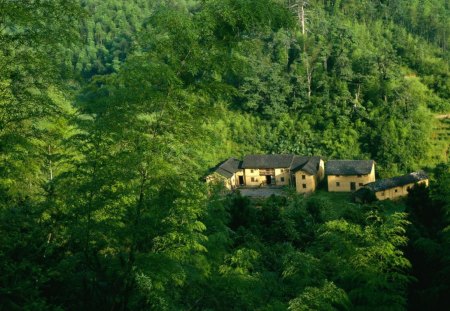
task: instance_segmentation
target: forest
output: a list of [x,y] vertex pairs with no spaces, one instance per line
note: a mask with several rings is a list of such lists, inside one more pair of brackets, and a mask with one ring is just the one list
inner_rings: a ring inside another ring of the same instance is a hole
[[[0,0],[0,310],[290,310],[447,310],[450,300],[450,70],[450,1],[441,0]],[[320,190],[307,197],[286,188],[286,195],[257,200],[242,196],[239,192],[225,194],[221,186],[208,186],[203,179],[209,168],[231,156],[238,158],[250,154],[320,155],[325,159],[375,159],[378,178],[386,178],[424,168],[430,175],[430,187],[414,187],[405,200],[354,203],[350,194],[335,194]]]

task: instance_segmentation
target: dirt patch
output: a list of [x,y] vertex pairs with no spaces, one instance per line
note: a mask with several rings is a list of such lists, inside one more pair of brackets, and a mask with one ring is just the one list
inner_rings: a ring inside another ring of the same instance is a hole
[[448,119],[450,118],[450,114],[442,114],[440,115],[435,115],[435,118],[440,119]]
[[269,197],[273,195],[285,196],[286,194],[285,190],[282,188],[253,188],[255,189],[249,188],[241,188],[239,190],[242,196],[261,198]]

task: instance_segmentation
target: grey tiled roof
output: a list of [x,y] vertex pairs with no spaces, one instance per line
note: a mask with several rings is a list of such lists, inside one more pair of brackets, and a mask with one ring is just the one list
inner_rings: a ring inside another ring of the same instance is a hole
[[321,158],[318,156],[300,156],[289,154],[285,155],[275,154],[270,155],[249,155],[245,157],[242,163],[242,168],[253,168],[257,169],[270,168],[288,168],[292,171],[295,172],[299,170],[302,170],[313,175],[317,173],[319,165]]
[[312,175],[315,175],[318,171],[321,158],[318,156],[294,156],[294,159],[292,163],[291,170],[294,172],[301,170],[306,172]]
[[375,192],[390,189],[396,187],[403,186],[409,184],[418,182],[422,180],[428,179],[428,175],[423,171],[415,172],[401,176],[390,178],[377,180],[377,181],[366,184],[365,187]]
[[291,165],[294,156],[291,154],[272,154],[268,155],[248,155],[244,157],[242,164],[242,168],[253,168],[257,169],[268,168],[289,168]]
[[326,162],[325,167],[325,174],[328,175],[366,175],[370,173],[374,162],[373,160],[331,160]]
[[227,178],[231,178],[233,174],[241,169],[241,161],[237,159],[233,158],[231,158],[221,163],[213,169],[212,168],[212,172],[215,172]]
[[293,156],[293,159],[291,163],[290,169],[294,171],[296,171],[300,169],[306,165],[311,158],[312,157],[306,156]]

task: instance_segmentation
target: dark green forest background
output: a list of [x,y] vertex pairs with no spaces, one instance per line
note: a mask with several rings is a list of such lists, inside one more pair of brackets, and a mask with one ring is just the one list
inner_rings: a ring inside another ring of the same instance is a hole
[[[445,310],[450,303],[450,167],[448,163],[450,123],[443,116],[450,112],[450,3],[446,0],[126,0],[20,0],[0,0],[0,310],[435,310]],[[290,153],[321,156],[327,159],[375,159],[378,179],[425,168],[431,175],[430,188],[415,188],[405,201],[352,204],[349,196],[320,191],[306,198],[289,191],[287,196],[255,201],[236,194],[222,195],[222,189],[207,188],[202,179],[208,168],[230,156],[239,157],[251,153]]]

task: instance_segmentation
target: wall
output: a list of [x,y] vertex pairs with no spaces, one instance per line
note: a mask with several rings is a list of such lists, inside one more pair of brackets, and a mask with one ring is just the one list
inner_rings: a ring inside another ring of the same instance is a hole
[[236,180],[235,174],[233,174],[230,179],[228,179],[229,188],[227,185],[226,187],[230,189],[234,189],[236,186],[237,181]]
[[[244,175],[245,185],[249,187],[258,187],[265,179],[265,177],[260,177],[259,174],[259,169],[246,169],[248,168],[244,169]],[[252,178],[254,178],[254,181],[251,181]]]
[[[266,183],[266,175],[260,176],[260,169],[253,169],[245,168],[244,171],[244,175],[245,185],[249,187],[258,187]],[[272,185],[281,186],[285,186],[290,184],[290,173],[288,168],[275,168],[274,171],[275,176],[272,179]],[[254,181],[250,180],[254,177]],[[280,180],[284,177],[284,181]]]
[[[317,178],[315,175],[311,175],[308,173],[302,171],[298,171],[295,173],[296,191],[299,193],[306,193],[310,192],[315,191],[315,190],[317,186]],[[303,185],[306,185],[306,188],[303,187]],[[303,178],[304,175],[304,180]]]
[[[234,176],[235,176],[235,182],[234,186],[237,187],[241,186],[239,185],[239,176],[244,176],[244,171],[242,170],[240,170],[236,172]],[[245,186],[245,177],[244,180],[244,184],[242,186]]]
[[[356,186],[355,190],[357,190],[367,183],[375,181],[375,169],[373,164],[372,168],[371,173],[367,175],[362,175],[359,177],[355,175],[348,175],[350,176],[342,175],[328,175],[327,178],[328,187],[328,191],[333,192],[352,192],[350,184],[351,182],[355,182]],[[337,186],[336,182],[337,184],[338,181],[341,185]]]
[[[382,191],[376,192],[375,194],[378,200],[382,200],[389,199],[394,200],[408,195],[408,189],[413,187],[416,183],[415,183],[411,183],[406,185],[392,188]],[[416,184],[420,184],[425,183],[427,187],[428,185],[428,178],[427,180],[423,180],[419,182]]]
[[319,168],[317,174],[317,175],[319,182],[323,180],[325,176],[324,161],[322,160],[320,160],[319,164]]
[[[276,168],[275,171],[275,182],[277,186],[286,186],[290,184],[290,172],[288,168]],[[281,178],[284,178],[284,181],[281,181]]]

